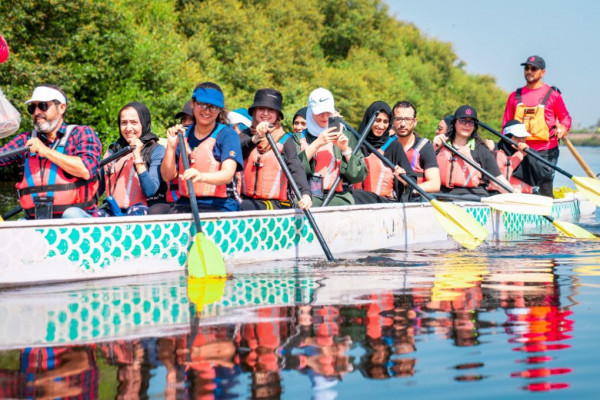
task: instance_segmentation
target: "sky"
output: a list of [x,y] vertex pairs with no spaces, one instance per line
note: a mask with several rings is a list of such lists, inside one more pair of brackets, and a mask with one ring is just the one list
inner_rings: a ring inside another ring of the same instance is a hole
[[524,84],[523,69],[520,65],[531,55],[540,55],[546,62],[545,82],[560,89],[573,121],[573,128],[594,127],[600,118],[600,79],[597,72],[600,66],[600,0],[555,0],[533,1],[501,0],[387,0],[391,14],[399,20],[414,23],[425,36],[452,43],[452,47],[460,60],[466,63],[465,70],[470,74],[483,74],[495,77],[498,86],[510,93]]

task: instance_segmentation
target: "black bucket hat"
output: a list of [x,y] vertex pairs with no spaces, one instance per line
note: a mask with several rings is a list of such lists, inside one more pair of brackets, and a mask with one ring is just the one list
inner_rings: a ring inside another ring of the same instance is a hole
[[253,104],[249,107],[248,111],[251,116],[253,116],[254,109],[258,107],[262,107],[272,109],[278,111],[281,119],[284,118],[282,110],[282,94],[277,90],[268,88],[258,90],[255,95]]

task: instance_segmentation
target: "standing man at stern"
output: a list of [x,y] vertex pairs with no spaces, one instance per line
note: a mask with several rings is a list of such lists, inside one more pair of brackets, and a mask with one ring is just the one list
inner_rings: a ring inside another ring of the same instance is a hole
[[[523,123],[531,136],[527,138],[527,143],[531,149],[538,151],[542,157],[556,165],[559,154],[558,141],[568,135],[572,121],[564,102],[560,90],[556,87],[547,85],[543,81],[546,66],[543,58],[534,54],[521,64],[524,68],[525,86],[518,89],[510,95],[507,101],[503,118],[503,127],[510,120],[515,119]],[[539,194],[553,198],[553,185],[554,171],[548,178],[540,183]]]
[[25,166],[23,180],[16,185],[21,205],[28,218],[43,219],[63,216],[64,218],[94,215],[96,211],[96,200],[95,196],[98,186],[97,171],[101,154],[101,142],[92,128],[80,125],[67,125],[64,120],[67,107],[67,97],[59,86],[45,84],[36,87],[30,99],[26,102],[28,111],[32,116],[34,131],[19,134],[0,149],[0,153],[26,146],[29,150],[0,161],[0,167],[15,163],[21,163]]

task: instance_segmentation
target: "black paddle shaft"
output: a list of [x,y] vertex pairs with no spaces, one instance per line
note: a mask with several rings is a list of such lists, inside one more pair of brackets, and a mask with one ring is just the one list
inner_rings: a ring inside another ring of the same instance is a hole
[[[284,173],[292,190],[298,201],[303,197],[285,161],[280,153],[274,140],[268,130],[266,133],[266,137],[272,150]],[[335,260],[312,214],[307,208],[302,210],[310,224],[326,256],[329,261],[335,261]]]
[[[194,190],[192,179],[188,179],[187,182],[190,200],[190,204],[192,211],[196,228],[196,230],[198,233],[202,232],[196,196]],[[185,170],[189,169],[190,167],[185,144],[185,139],[183,133],[179,130],[178,135],[180,154],[184,169]]]
[[[524,152],[529,155],[533,157],[539,161],[560,173],[566,176],[567,178],[572,179],[573,175],[559,167],[555,165],[541,156],[535,151],[530,149],[525,149]],[[479,125],[495,135],[499,137],[503,140],[516,147],[519,145],[513,140],[503,135],[486,124],[480,121]]]
[[29,151],[29,146],[23,146],[18,148],[1,153],[0,154],[0,159],[10,158],[11,157],[22,154],[23,153]]
[[[366,138],[375,120],[380,113],[385,111],[382,109],[374,113],[367,125],[363,131],[355,147],[352,151],[352,155],[355,155],[359,151],[361,146]],[[333,197],[335,193],[335,189],[339,183],[342,178],[340,173],[336,178],[332,186],[332,190],[330,190],[325,199],[322,206],[325,207],[330,202]],[[348,125],[345,122],[344,125]]]
[[[418,186],[417,182],[407,175],[402,175],[402,179],[413,189],[417,191],[420,195],[429,201],[436,199],[431,195],[423,190],[420,186]],[[364,142],[363,145],[370,151],[374,154],[388,167],[393,171],[397,166],[377,150],[374,146],[367,142]],[[348,130],[353,133],[355,137],[359,138],[359,134],[349,125],[342,121]],[[399,180],[395,175],[393,176]]]
[[450,150],[454,154],[463,160],[498,185],[510,193],[514,192],[513,188],[507,185],[496,178],[491,173],[484,169],[474,161],[470,159],[466,156],[445,142],[443,142],[443,146]]

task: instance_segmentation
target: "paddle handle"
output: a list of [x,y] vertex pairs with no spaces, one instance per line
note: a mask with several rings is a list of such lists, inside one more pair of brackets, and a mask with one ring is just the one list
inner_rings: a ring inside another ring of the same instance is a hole
[[[268,130],[266,136],[268,142],[275,156],[283,171],[294,194],[299,201],[302,197],[302,195],[286,163],[278,149],[278,148],[272,136]],[[312,214],[308,209],[302,210],[310,224],[326,256],[329,261],[335,261],[335,260]]]
[[26,152],[29,151],[29,146],[23,146],[18,148],[4,152],[0,154],[0,159],[3,159],[12,157]]
[[[355,147],[352,151],[352,156],[356,154],[359,150],[372,126],[379,113],[385,111],[382,109],[373,114],[373,115],[370,119],[366,127],[361,134]],[[336,178],[332,186],[332,190],[330,190],[322,205],[323,207],[327,206],[335,194],[335,189],[338,185],[342,178],[340,173]],[[342,122],[346,127],[347,124],[348,123]]]
[[565,137],[563,137],[563,141],[566,145],[574,157],[589,177],[597,179],[596,175],[594,173],[588,165],[583,159],[579,153],[570,141],[570,140]]
[[469,158],[452,147],[445,142],[443,142],[443,146],[448,149],[454,154],[476,169],[485,176],[498,185],[508,192],[513,194],[514,189],[508,185],[502,182],[486,170],[484,169],[474,161]]
[[105,166],[113,161],[118,159],[132,152],[135,148],[135,146],[127,146],[123,148],[114,153],[107,157],[101,160],[99,166],[101,168]]
[[[401,177],[411,188],[415,190],[423,197],[429,201],[435,200],[433,196],[423,190],[417,183],[417,182],[407,175],[406,174]],[[382,154],[372,145],[368,142],[364,142],[363,144],[371,153],[376,155],[386,166],[393,170],[395,169],[396,165],[393,163]],[[342,121],[348,130],[354,134],[358,138],[360,134],[350,126],[343,121]],[[394,175],[397,180],[399,178]]]
[[[564,175],[570,179],[574,176],[561,168],[555,165],[539,155],[536,151],[529,149],[525,149],[524,152],[529,155],[533,157],[542,163],[552,168],[558,172]],[[480,121],[479,120],[479,125],[490,132],[504,140],[508,143],[516,147],[519,145],[513,140],[503,135],[486,124]]]
[[[200,221],[199,212],[195,193],[192,180],[188,178],[187,182],[190,200],[190,204],[196,228],[196,230],[198,233],[202,232]],[[190,169],[189,161],[185,145],[185,139],[183,134],[180,130],[178,133],[178,137],[180,153],[180,157],[182,161],[184,170]]]

